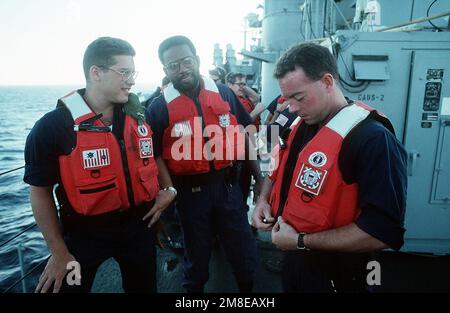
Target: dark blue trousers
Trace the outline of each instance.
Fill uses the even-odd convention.
[[[367,273],[366,268],[367,263],[371,258],[370,253],[350,253],[336,252],[314,251],[287,251],[284,255],[283,269],[282,273],[283,291],[289,293],[302,293],[306,292],[321,293],[347,292],[356,293],[362,293],[370,291],[366,283],[366,277]]]
[[[141,292],[152,293],[156,292],[156,250],[155,246],[156,238],[154,227],[150,228],[147,227],[148,222],[142,221],[142,217],[147,210],[141,210],[140,214],[130,214],[130,212],[116,212],[108,213],[104,216],[88,217],[83,217],[72,214],[62,218],[65,231],[65,241],[70,252],[81,265],[81,286],[68,286],[64,280],[61,292],[90,292],[98,267],[107,259],[112,257],[118,262],[122,276],[122,285],[125,292]]]
[[[225,254],[233,269],[238,285],[242,291],[250,291],[253,280],[253,275],[256,265],[256,244],[249,225],[246,213],[243,209],[242,193],[238,184],[232,186],[222,181],[196,187],[190,185],[178,186],[177,207],[183,232],[185,252],[184,257],[184,276],[183,285],[188,292],[198,293],[203,291],[204,286],[209,277],[209,265],[211,254],[213,238],[217,235],[224,250]]]

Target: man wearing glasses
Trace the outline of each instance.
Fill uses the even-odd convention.
[[[253,274],[256,264],[256,246],[243,207],[241,192],[234,171],[236,153],[243,157],[245,150],[242,140],[233,140],[233,135],[227,132],[235,130],[238,123],[246,126],[251,123],[251,118],[228,87],[221,84],[216,85],[209,77],[199,76],[199,61],[194,44],[185,36],[174,36],[163,41],[159,47],[159,57],[172,84],[165,89],[162,96],[154,100],[149,108],[151,121],[154,126],[154,147],[156,156],[163,155],[178,193],[176,205],[182,226],[185,250],[184,259],[184,276],[183,285],[188,293],[202,293],[209,276],[209,263],[212,247],[212,239],[217,235],[233,268],[240,292],[251,292],[253,283]],[[215,154],[222,151],[231,152],[231,158]],[[253,168],[260,178],[258,165],[253,161]],[[214,145],[216,150],[208,149]],[[242,132],[238,137],[243,137]]]
[[[47,114],[36,123],[28,136],[25,151],[26,167],[24,181],[30,184],[31,202],[34,215],[51,252],[51,256],[39,280],[36,292],[89,292],[97,270],[103,261],[112,257],[118,262],[121,270],[124,292],[156,292],[156,278],[155,223],[164,210],[176,196],[164,161],[153,156],[152,131],[137,96],[129,92],[137,76],[133,59],[135,52],[129,43],[121,39],[102,37],[91,43],[84,54],[83,65],[86,81],[86,88],[75,91],[58,100],[57,108]],[[52,191],[55,185],[60,211],[58,216]]]
[[[259,115],[264,111],[264,107],[261,103],[259,106],[255,106],[255,103],[258,103],[261,97],[251,88],[247,85],[246,78],[246,74],[240,73],[231,72],[226,75],[226,81],[228,85],[233,91],[247,110],[254,121],[253,123],[257,128],[261,124]]]

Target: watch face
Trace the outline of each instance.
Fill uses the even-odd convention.
[[[174,187],[170,186],[171,187],[166,187],[162,190],[169,191],[173,192],[175,196],[177,195],[177,191]]]

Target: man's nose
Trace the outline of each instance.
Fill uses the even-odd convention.
[[[126,82],[126,84],[131,86],[135,85],[135,83],[136,77],[133,77],[129,78]]]
[[[289,113],[294,113],[299,110],[298,109],[298,108],[290,104],[288,104],[287,108],[289,109]]]
[[[179,72],[182,73],[186,72],[186,71],[190,70],[190,67],[187,66],[182,63],[179,64],[180,68]]]

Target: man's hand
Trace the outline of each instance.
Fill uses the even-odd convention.
[[[259,94],[251,88],[248,86],[244,86],[242,89],[243,93],[254,103],[255,103],[259,102],[260,98]]]
[[[285,250],[297,250],[297,245],[298,233],[293,227],[283,220],[284,219],[280,216],[277,222],[274,226],[272,230],[272,243],[280,249]]]
[[[53,293],[58,293],[62,285],[64,279],[68,271],[67,267],[68,263],[72,261],[76,261],[72,254],[67,252],[60,255],[52,255],[49,259],[45,268],[39,279],[38,285],[35,290],[35,293],[46,293],[54,282]]]
[[[269,203],[264,199],[260,198],[257,202],[252,216],[252,222],[253,226],[261,230],[265,230],[266,231],[270,230],[275,222],[275,220],[271,215],[271,209]]]
[[[156,222],[159,220],[161,214],[169,205],[175,198],[175,194],[172,191],[168,190],[160,190],[156,198],[155,197],[155,202],[153,206],[149,212],[143,217],[143,220],[148,220],[151,216],[151,219],[148,225],[149,228]]]

